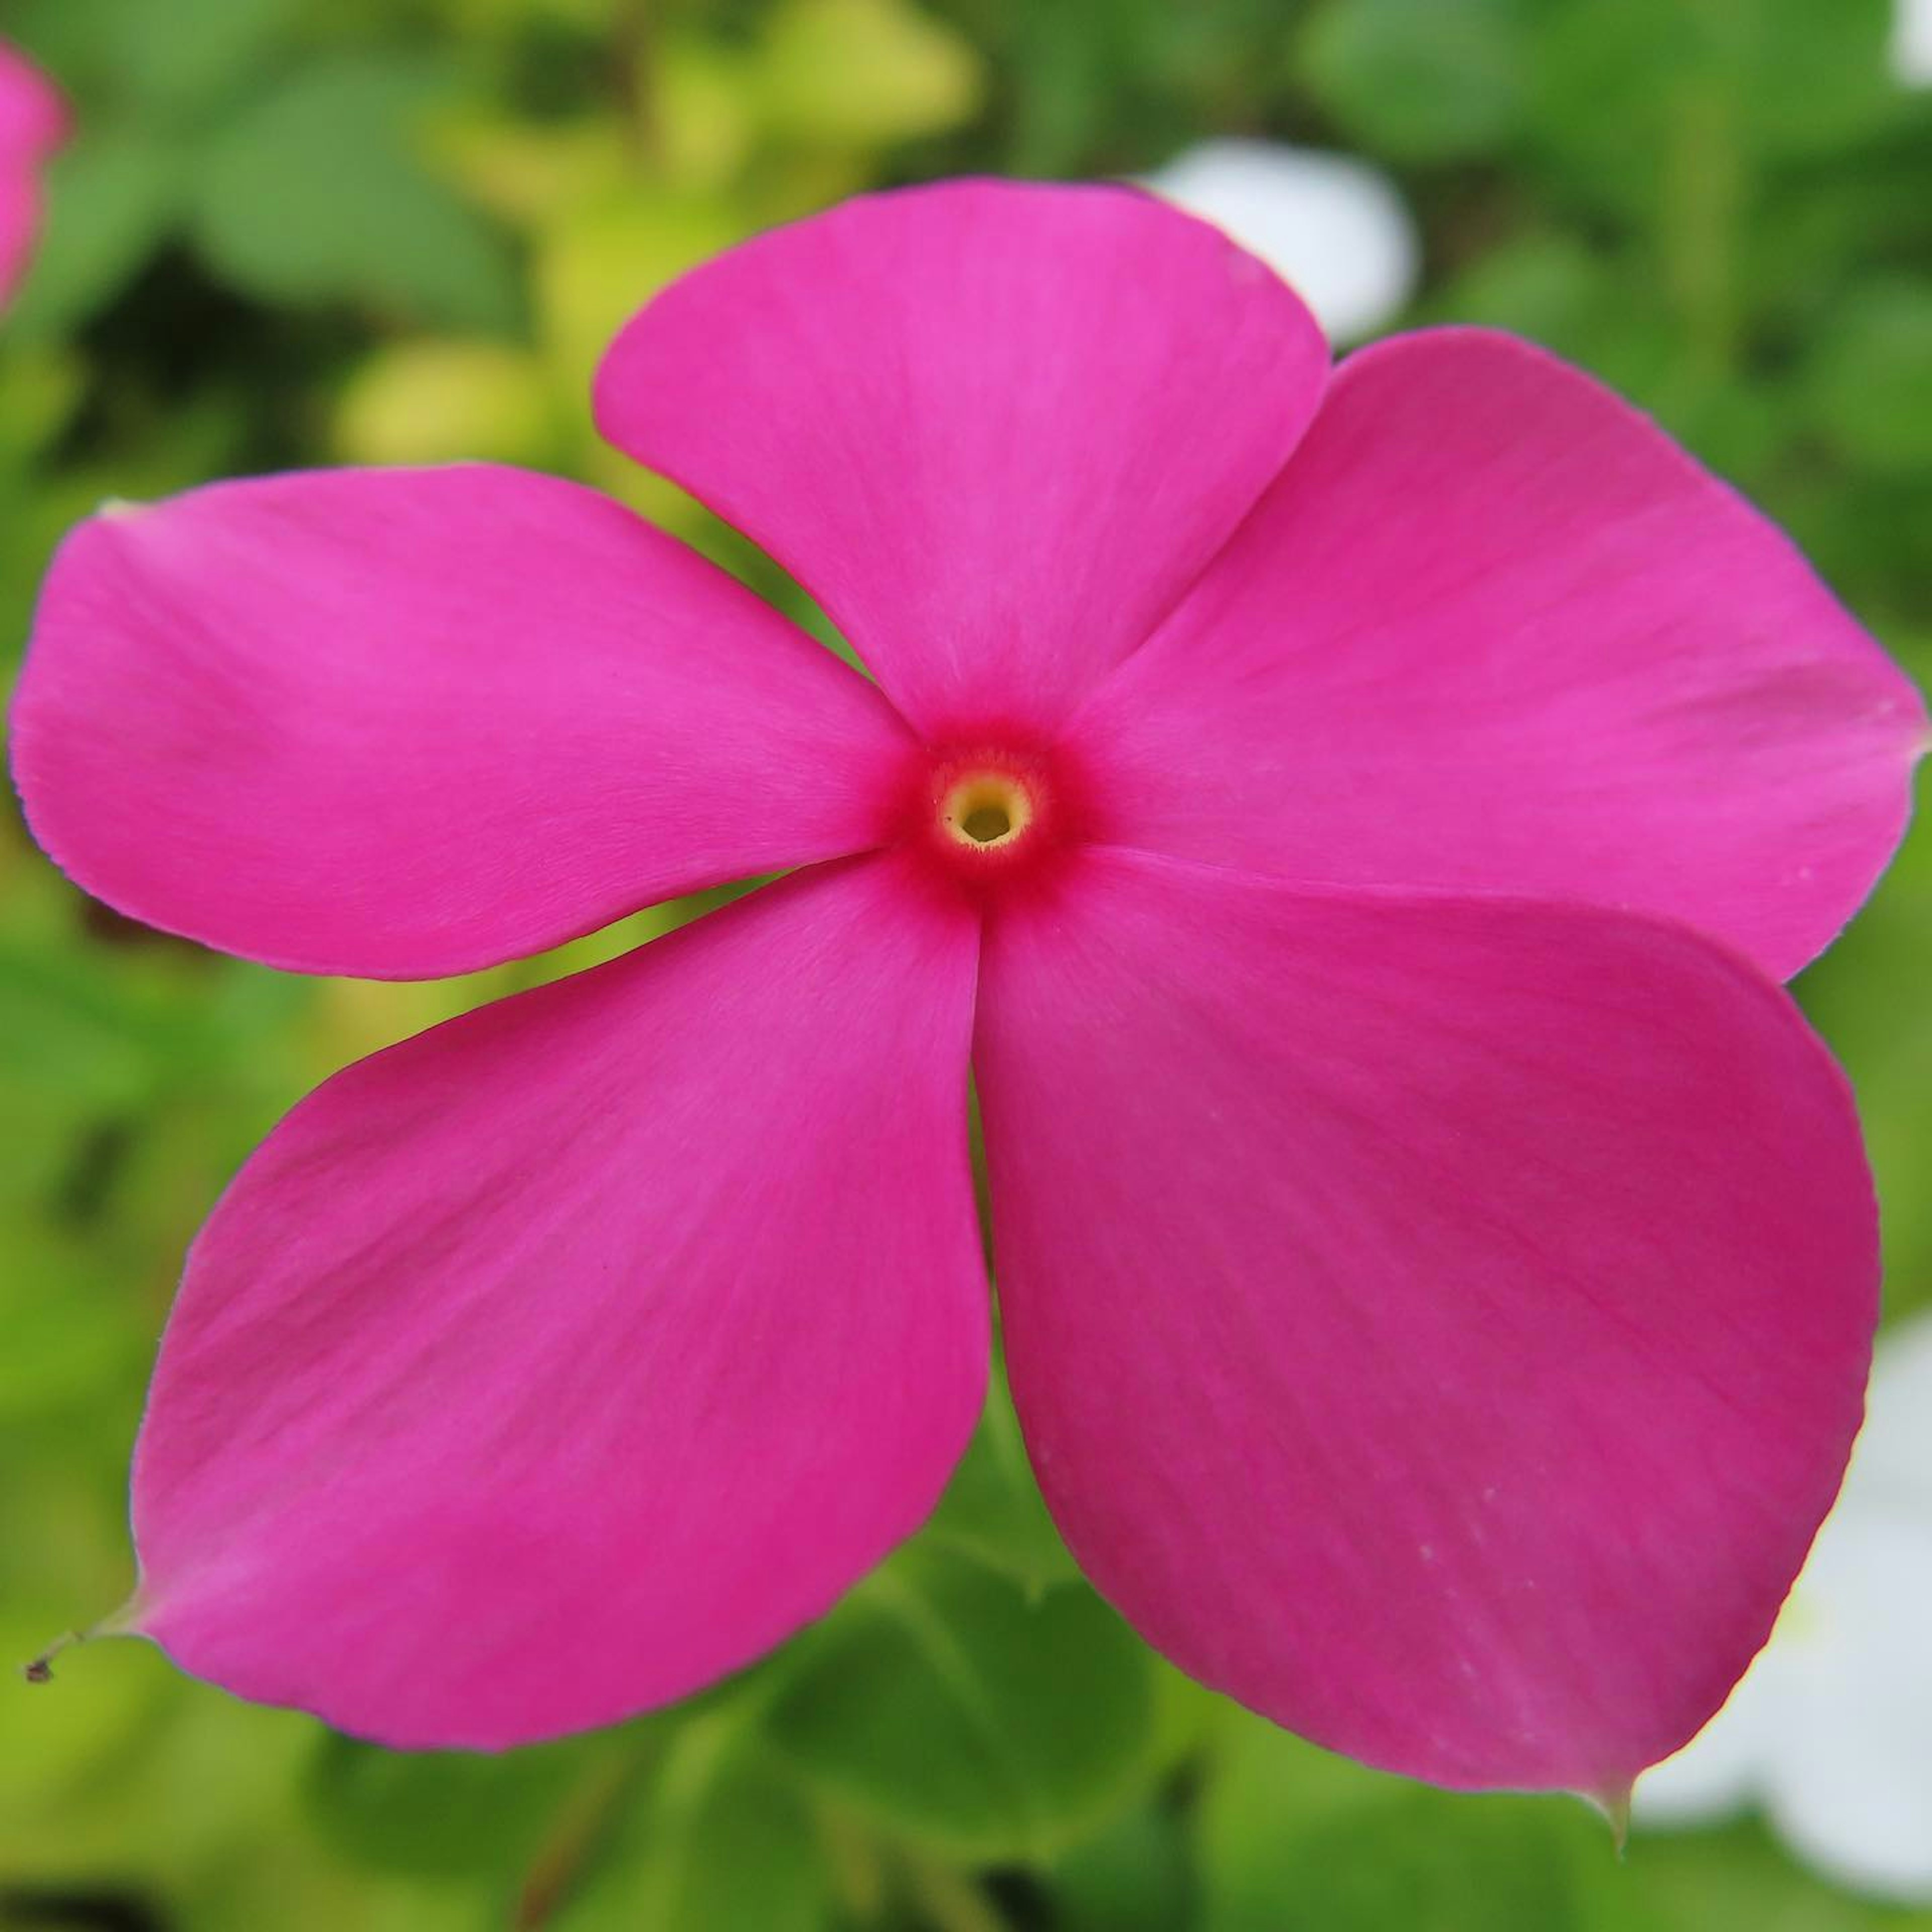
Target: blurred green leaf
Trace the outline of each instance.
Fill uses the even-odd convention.
[[[1808,360],[1802,403],[1809,424],[1850,456],[1882,473],[1922,472],[1932,464],[1932,282],[1895,278],[1870,284],[1856,291],[1824,319],[1824,332]]]
[[[1047,1510],[1026,1457],[1018,1422],[1002,1376],[994,1378],[980,1424],[926,1529],[927,1538],[958,1549],[1008,1575],[1031,1593],[1078,1576],[1078,1571]]]
[[[129,1769],[173,1690],[161,1661],[122,1640],[90,1646],[84,1654],[68,1654],[48,1684],[30,1686],[20,1681],[17,1665],[38,1653],[62,1633],[63,1622],[50,1621],[44,1587],[22,1606],[0,1612],[0,1873],[52,1874],[58,1864],[86,1865],[92,1847],[81,1844],[70,1853],[48,1835],[64,1813],[77,1811],[76,1832],[100,1831],[103,1820],[86,1815],[100,1807],[107,1781]],[[66,1623],[112,1608],[112,1600],[67,1609]],[[10,1516],[5,1526],[16,1534],[21,1523]]]
[[[1696,200],[1706,178],[1751,176],[1762,164],[1825,154],[1870,135],[1890,116],[1894,92],[1886,57],[1891,30],[1891,0],[1835,0],[1828,8],[1801,0],[1568,0],[1542,9],[1534,36],[1524,39],[1535,131],[1572,190],[1597,205],[1669,218],[1668,197]]]
[[[1582,1905],[1575,1872],[1580,1862],[1616,1867],[1608,1828],[1573,1799],[1466,1797],[1414,1786],[1330,1756],[1243,1714],[1232,1718],[1203,1802],[1202,1848],[1205,1932],[1582,1932]]]
[[[970,116],[982,88],[979,63],[971,46],[940,23],[900,0],[780,0],[770,14],[750,85],[768,128],[782,138],[842,146],[872,147],[944,130]]]
[[[531,464],[548,455],[556,439],[546,373],[534,356],[499,342],[426,338],[404,341],[364,362],[338,400],[332,442],[341,460],[352,464],[420,464],[482,460]]]
[[[256,102],[218,135],[199,164],[194,186],[194,232],[221,274],[265,302],[290,304],[341,301],[392,311],[429,324],[488,333],[513,326],[518,302],[506,248],[488,224],[427,171],[412,147],[412,134],[436,91],[434,79],[412,65],[349,58],[314,64]]]
[[[332,1733],[320,1737],[306,1778],[309,1814],[332,1843],[361,1862],[381,1869],[416,1874],[512,1874],[532,1858],[568,1790],[596,1764],[603,1748],[596,1741],[534,1746],[498,1754],[396,1752]]]
[[[1574,234],[1538,229],[1518,233],[1479,256],[1447,284],[1429,308],[1430,321],[1484,326],[1510,330],[1592,369],[1632,334],[1654,329],[1654,316],[1620,282],[1614,260]]]
[[[104,1388],[144,1372],[149,1349],[124,1320],[111,1268],[78,1240],[17,1214],[8,1234],[8,1272],[0,1277],[0,1330],[7,1339],[0,1352],[0,1425],[12,1430],[34,1418],[74,1411],[76,1406],[100,1397]],[[22,1135],[0,1132],[0,1165],[12,1166]]]
[[[1460,1799],[1426,1792],[1411,1793],[1356,1816],[1316,1841],[1304,1841],[1304,1863],[1292,1894],[1281,1900],[1273,1922],[1282,1932],[1378,1932],[1398,1922],[1409,1932],[1564,1932],[1582,1924],[1582,1910],[1571,1866],[1583,1839],[1592,1840],[1592,1854],[1608,1868],[1615,1861],[1606,1828],[1566,1798],[1498,1796]]]
[[[1916,787],[1919,809],[1888,878],[1846,934],[1798,982],[1799,998],[1852,1076],[1879,1190],[1887,1265],[1887,1302],[1892,1309],[1932,1301],[1932,1190],[1926,1186],[1928,1142],[1926,1095],[1932,1091],[1932,1003],[1925,996],[1925,963],[1932,952],[1932,771],[1922,764]]]
[[[103,98],[133,109],[138,118],[183,120],[239,85],[303,10],[304,0],[10,0],[7,25],[45,64],[80,92],[86,106]]]
[[[10,342],[7,355],[0,359],[0,472],[25,463],[68,425],[84,391],[85,378],[77,357],[68,350],[47,346],[37,349]]]
[[[559,386],[573,412],[581,413],[592,373],[620,328],[667,283],[729,244],[736,232],[728,210],[711,198],[659,193],[643,196],[628,189],[592,196],[551,226],[538,244],[532,280],[540,337]]]
[[[1063,1932],[1168,1932],[1197,1923],[1190,1850],[1180,1819],[1172,1808],[1150,1807],[1129,1811],[1058,1861],[1052,1870],[1058,1925]]]
[[[1147,1777],[1156,1732],[1150,1665],[1138,1642],[1084,1585],[1065,1584],[1035,1598],[1000,1573],[940,1550],[908,1552],[860,1588],[836,1617],[815,1631],[768,1720],[773,1744],[824,1792],[910,1838],[962,1855],[988,1858],[1048,1856],[1090,1828]]]
[[[142,99],[176,115],[206,107],[240,84],[278,40],[305,0],[170,0],[160,7],[147,0],[122,0],[112,40],[133,87]]]
[[[0,1023],[10,1040],[8,1079],[29,1088],[35,1101],[52,1100],[82,1118],[133,1106],[152,1090],[156,1076],[156,1048],[167,1036],[164,1003],[143,997],[107,974],[66,970],[21,946],[0,946]]]
[[[1838,148],[1870,136],[1890,120],[1898,92],[1889,60],[1894,9],[1891,0],[1834,0],[1826,8],[1812,0],[1732,0],[1716,11],[1722,58],[1736,75],[1752,136],[1766,152],[1777,155],[1807,155]]]
[[[1622,1867],[1581,1870],[1588,1904],[1587,1932],[1709,1932],[1712,1928],[1748,1927],[1749,1932],[1928,1932],[1932,1927],[1932,1909],[1912,1910],[1860,1901],[1802,1869],[1756,1820],[1744,1820],[1700,1831],[1637,1831]]]
[[[1517,0],[1329,0],[1313,16],[1301,46],[1304,71],[1310,89],[1347,130],[1371,149],[1400,160],[1440,162],[1494,150],[1510,138],[1522,114],[1524,86]]]
[[[74,330],[118,296],[175,226],[184,207],[187,165],[184,154],[170,138],[130,128],[89,134],[56,159],[49,176],[49,206],[43,240],[16,304],[6,320],[6,332],[23,340],[46,341]]]
[[[1310,1834],[1324,1835],[1350,1814],[1386,1803],[1408,1788],[1400,1782],[1321,1749],[1234,1706],[1220,1706],[1200,1805],[1199,1843],[1207,1924],[1217,1932],[1240,1932],[1255,1924],[1293,1879]]]
[[[695,1928],[717,1928],[717,1932],[819,1932],[831,1916],[830,1885],[826,1862],[809,1811],[795,1784],[759,1760],[747,1722],[755,1713],[729,1704],[688,1723],[677,1736],[655,1778],[633,1797],[612,1840],[597,1848],[585,1879],[565,1892],[541,1921],[554,1932],[695,1932]],[[546,1905],[547,1897],[526,1894],[526,1904]]]

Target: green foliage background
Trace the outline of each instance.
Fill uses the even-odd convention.
[[[17,649],[51,546],[97,502],[292,464],[487,456],[572,471],[620,493],[785,597],[724,532],[596,444],[585,407],[588,371],[616,323],[666,278],[739,236],[868,185],[968,170],[1076,176],[1146,170],[1206,133],[1253,132],[1358,149],[1396,171],[1425,224],[1429,274],[1414,319],[1474,319],[1520,329],[1605,374],[1786,523],[1852,607],[1922,678],[1932,674],[1932,101],[1888,76],[1885,0],[0,0],[0,31],[34,52],[75,98],[82,134],[58,165],[45,254],[0,340],[0,652]],[[1180,1681],[1140,1646],[1078,1580],[1032,1490],[1010,1412],[1000,1400],[932,1528],[780,1656],[690,1706],[592,1738],[496,1758],[394,1756],[178,1678],[146,1646],[102,1644],[63,1660],[56,1688],[0,1685],[0,1925],[340,1932],[470,1929],[1205,1932],[1689,1932],[1932,1927],[1932,1916],[1861,1905],[1798,1871],[1759,1824],[1639,1840],[1620,1864],[1598,1822],[1568,1801],[1456,1798],[1327,1758]],[[181,1249],[228,1174],[281,1110],[335,1066],[482,998],[599,957],[692,913],[674,907],[547,960],[443,987],[290,980],[160,939],[81,899],[7,820],[0,848],[0,1658],[22,1658],[124,1594],[124,1464]],[[1932,1298],[1932,835],[1922,828],[1868,913],[1800,990],[1858,1081],[1888,1214],[1892,1313]]]

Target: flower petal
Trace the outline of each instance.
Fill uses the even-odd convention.
[[[9,302],[23,275],[40,225],[43,198],[40,177],[42,166],[68,136],[69,122],[66,106],[59,93],[32,63],[4,40],[0,40],[0,308]]]
[[[970,1436],[986,1388],[988,1318],[966,1147],[964,1078],[977,929],[964,910],[925,902],[890,856],[806,873],[600,969],[481,1010],[346,1070],[293,1111],[242,1172],[196,1244],[163,1348],[136,1456],[133,1510],[144,1575],[137,1622],[185,1668],[250,1699],[309,1708],[340,1727],[399,1745],[496,1747],[597,1724],[680,1696],[749,1661],[829,1604],[926,1516]]]
[[[203,488],[152,508],[109,509],[70,536],[50,575],[12,718],[14,769],[36,837],[77,883],[131,916],[230,951],[298,970],[404,978],[458,973],[556,944],[671,894],[871,846],[893,810],[908,740],[878,692],[712,566],[617,506],[571,482],[509,469],[476,466],[301,474]]]
[[[1611,1800],[1708,1719],[1760,1644],[1837,1486],[1858,1420],[1876,1304],[1875,1213],[1846,1084],[1781,991],[1685,928],[1588,908],[1432,896],[1325,893],[1135,854],[1096,853],[1043,897],[1000,908],[988,928],[977,1048],[1007,1354],[1016,1402],[1046,1498],[1083,1568],[1141,1631],[1190,1672],[1297,1730],[1378,1765],[1458,1786],[1568,1787]]]
[[[1318,401],[1328,359],[1317,327],[1299,301],[1262,266],[1209,227],[1130,189],[970,182],[864,197],[737,248],[680,281],[646,308],[616,340],[596,386],[598,424],[614,444],[688,488],[766,549],[812,590],[910,718],[928,732],[1046,730],[1099,676],[1141,644],[1246,512],[1291,451]]]
[[[1306,880],[1532,892],[1678,916],[1738,945],[1781,977],[1822,950],[1864,898],[1897,844],[1908,814],[1911,764],[1928,742],[1924,709],[1908,681],[1835,603],[1784,536],[1629,407],[1579,373],[1510,337],[1456,329],[1411,335],[1365,350],[1345,363],[1307,439],[1260,508],[1158,637],[1096,695],[1078,728],[1094,768],[1096,831],[1119,842]]]
[[[20,52],[4,40],[0,40],[0,160],[44,160],[59,147],[69,134],[69,115],[60,93],[50,80]]]

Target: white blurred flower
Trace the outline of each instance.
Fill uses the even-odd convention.
[[[1921,1316],[1882,1342],[1862,1430],[1846,1483],[1768,1644],[1718,1716],[1687,1748],[1640,1779],[1634,1809],[1639,1826],[1706,1822],[1756,1801],[1795,1854],[1845,1887],[1900,1901],[1932,1900],[1932,1316]]]
[[[1396,186],[1382,171],[1348,155],[1247,140],[1211,140],[1189,150],[1146,179],[1144,185],[1184,209],[1213,223],[1270,266],[1300,293],[1331,337],[1344,340],[1366,334],[1394,316],[1411,298],[1419,274],[1420,249],[1414,223]]]
[[[1932,86],[1932,0],[1898,0],[1892,47],[1892,65],[1897,77],[1907,86]]]

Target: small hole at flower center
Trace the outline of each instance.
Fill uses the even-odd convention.
[[[1001,771],[973,771],[949,786],[940,802],[939,817],[945,833],[955,844],[976,854],[1011,847],[1026,834],[1035,815],[1033,801],[1022,782]]]
[[[1011,815],[1006,807],[1002,803],[987,803],[974,806],[960,821],[960,830],[970,838],[980,844],[991,844],[1007,836],[1012,829]]]

